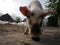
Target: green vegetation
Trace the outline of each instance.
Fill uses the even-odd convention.
[[[58,26],[58,21],[58,17],[60,17],[60,0],[49,0],[47,3],[46,7],[49,9],[51,9],[55,11],[52,15],[53,15],[54,19],[53,21],[55,22],[55,25]],[[52,19],[51,18],[51,20],[52,20]],[[52,23],[53,23],[54,22],[52,22]],[[57,25],[56,25],[56,24],[57,24]]]
[[[51,9],[55,11],[54,16],[60,16],[60,0],[49,0],[47,3],[49,4],[45,6],[49,9]]]

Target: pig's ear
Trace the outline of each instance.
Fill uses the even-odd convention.
[[[25,16],[27,16],[30,11],[26,8],[28,7],[20,7],[19,9],[21,13]]]
[[[43,10],[43,15],[44,17],[48,15],[49,14],[53,14],[53,10]]]

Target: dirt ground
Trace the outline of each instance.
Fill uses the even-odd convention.
[[[18,30],[19,29],[15,30],[11,30],[11,32],[9,28],[9,31],[6,31],[5,27],[7,26],[5,26],[3,30],[1,30],[2,28],[0,24],[0,45],[60,45],[60,28],[44,28],[41,36],[40,35],[41,41],[40,42],[36,42],[32,40],[31,39],[31,35],[30,34],[26,35],[24,35],[24,29],[20,29]],[[13,27],[13,26],[12,25],[12,27]],[[21,28],[21,27],[20,26],[20,28]],[[15,28],[14,27],[14,29],[15,29]],[[20,30],[20,31],[19,32],[19,30]]]

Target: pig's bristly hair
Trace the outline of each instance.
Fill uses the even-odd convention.
[[[42,15],[45,17],[47,15],[51,13],[52,13],[52,11],[44,10],[41,5],[41,3],[37,0],[33,0],[35,1],[32,1],[28,7],[28,9],[25,5],[24,7],[20,7],[20,9],[19,9],[24,16],[26,16],[30,14],[31,12],[35,12],[35,14]]]

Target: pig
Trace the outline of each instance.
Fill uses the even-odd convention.
[[[27,27],[29,31],[25,31],[28,32],[32,33],[31,34],[31,39],[35,41],[40,41],[41,39],[40,38],[41,32],[42,28],[41,30],[42,24],[42,22],[45,16],[49,15],[47,14],[52,14],[54,12],[51,10],[43,9],[43,8],[39,0],[34,0],[28,5],[30,6],[21,6],[20,5],[19,10],[25,17],[26,15],[28,22],[27,20],[28,26]]]

